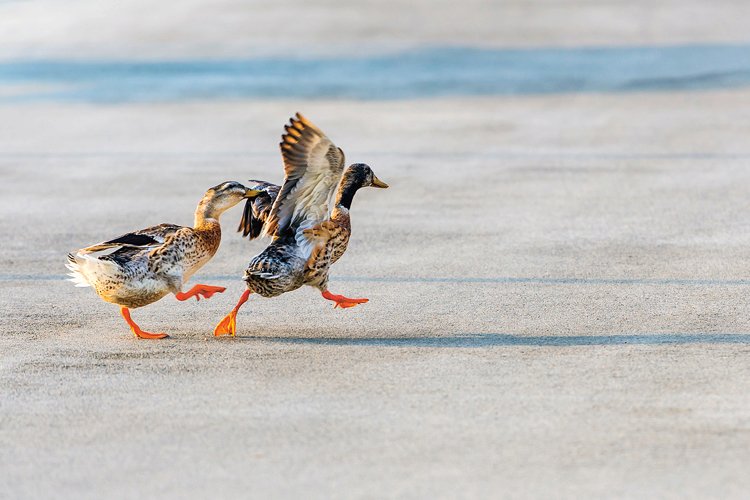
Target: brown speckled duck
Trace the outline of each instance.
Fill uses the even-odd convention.
[[[260,191],[259,195],[247,201],[239,230],[252,239],[264,234],[272,237],[273,241],[265,250],[252,259],[244,275],[247,288],[236,306],[215,328],[214,335],[236,335],[236,313],[253,292],[265,297],[274,297],[306,285],[318,288],[326,299],[335,302],[334,307],[349,308],[368,301],[364,298],[351,298],[331,293],[328,289],[329,268],[345,253],[351,232],[349,212],[355,192],[362,187],[388,188],[388,185],[378,179],[368,165],[355,163],[344,170],[344,154],[322,131],[298,113],[286,127],[280,146],[285,169],[285,179],[282,187],[263,181],[250,181],[251,188]],[[329,200],[335,195],[333,210],[329,212]]]
[[[180,302],[193,297],[199,300],[224,291],[223,287],[198,284],[183,294],[182,288],[189,278],[211,259],[219,247],[221,236],[219,218],[222,213],[247,198],[251,198],[261,192],[246,187],[236,182],[225,182],[208,190],[197,206],[193,228],[170,224],[162,224],[126,234],[112,240],[78,250],[75,254],[68,254],[67,266],[70,271],[71,281],[82,287],[92,286],[98,295],[104,300],[121,306],[121,313],[135,335],[140,338],[155,339],[167,337],[166,333],[152,333],[142,330],[131,318],[129,309],[148,305],[172,292]],[[91,255],[102,251],[111,251],[99,256]]]

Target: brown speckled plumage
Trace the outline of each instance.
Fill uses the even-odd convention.
[[[271,244],[250,261],[244,275],[247,288],[235,306],[214,328],[214,336],[236,335],[237,313],[253,292],[265,297],[272,297],[295,290],[305,284],[318,288],[323,298],[334,302],[334,306],[344,309],[368,302],[367,298],[351,298],[329,292],[327,288],[330,267],[342,256],[347,247],[351,231],[349,211],[355,191],[366,186],[389,187],[375,176],[368,165],[354,164],[344,170],[344,153],[329,140],[319,129],[298,113],[286,127],[280,146],[284,163],[285,179],[281,187],[260,181],[250,181],[263,186],[264,198],[247,204],[239,230],[251,239],[263,234],[274,237]],[[335,192],[337,197],[330,213],[329,202]]]
[[[323,291],[327,290],[330,266],[340,259],[347,247],[351,231],[349,209],[355,192],[362,187],[373,185],[374,174],[366,164],[356,164],[343,171],[344,154],[320,130],[298,114],[285,129],[280,146],[285,167],[286,178],[282,188],[263,181],[250,181],[255,185],[262,186],[267,196],[261,201],[247,202],[239,230],[251,239],[261,234],[258,225],[264,224],[263,233],[274,235],[274,240],[265,250],[251,260],[244,277],[249,290],[265,297],[273,297],[306,285],[315,287]],[[333,211],[329,214],[328,201],[336,190],[336,199]]]
[[[315,237],[316,232],[321,232],[322,242],[316,246],[306,264],[305,283],[325,291],[327,289],[329,269],[346,251],[351,233],[351,229],[349,211],[345,208],[337,206],[334,210],[330,219],[322,223],[317,227],[311,230],[312,236]]]
[[[237,183],[227,182],[210,189],[196,208],[194,228],[171,224],[162,224],[126,234],[112,240],[88,247],[68,256],[68,268],[72,271],[71,276],[78,286],[92,286],[103,300],[130,308],[140,307],[155,302],[170,293],[180,293],[183,285],[196,272],[211,259],[218,249],[221,239],[221,230],[218,218],[223,211],[244,199],[248,191],[245,187]],[[97,256],[92,254],[107,250],[114,250],[109,254]]]
[[[278,239],[270,244],[264,251],[252,259],[245,272],[244,276],[248,289],[265,297],[273,297],[298,288],[304,284],[304,272],[306,260],[299,255],[293,237],[284,239]]]

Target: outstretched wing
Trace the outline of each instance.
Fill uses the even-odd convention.
[[[170,224],[162,224],[154,226],[122,235],[114,239],[84,248],[80,252],[87,253],[92,253],[115,248],[126,249],[143,249],[160,246],[165,242],[167,238],[183,227],[178,225]]]
[[[247,188],[260,191],[262,192],[253,198],[248,198],[245,204],[243,215],[238,228],[238,232],[242,232],[243,237],[247,237],[251,240],[259,236],[270,216],[271,210],[281,188],[274,184],[263,181],[250,180]]]
[[[275,201],[265,226],[265,233],[278,237],[296,233],[298,228],[308,228],[326,219],[328,215],[328,203],[343,173],[344,163],[344,154],[324,133],[298,112],[286,127],[280,145],[285,171],[285,181]]]

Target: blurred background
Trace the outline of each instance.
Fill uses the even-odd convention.
[[[16,103],[42,100],[110,103],[246,98],[271,99],[295,98],[384,100],[457,96],[720,88],[747,83],[746,15],[750,7],[740,1],[534,1],[402,2],[398,1],[358,2],[349,7],[339,2],[291,2],[270,6],[263,2],[150,2],[135,0],[115,2],[12,0],[0,2],[0,53],[3,103]]]

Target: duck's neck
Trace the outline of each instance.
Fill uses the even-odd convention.
[[[193,230],[199,241],[198,246],[206,251],[206,255],[209,259],[215,254],[219,247],[221,240],[221,230],[218,215],[206,210],[202,210],[200,204],[196,211]]]
[[[341,183],[338,189],[335,202],[336,207],[340,206],[348,210],[351,208],[351,204],[357,191],[361,186],[352,179],[343,178]]]
[[[197,231],[213,231],[220,230],[219,215],[211,206],[211,204],[202,200],[199,204],[195,212],[194,221],[194,229]]]

